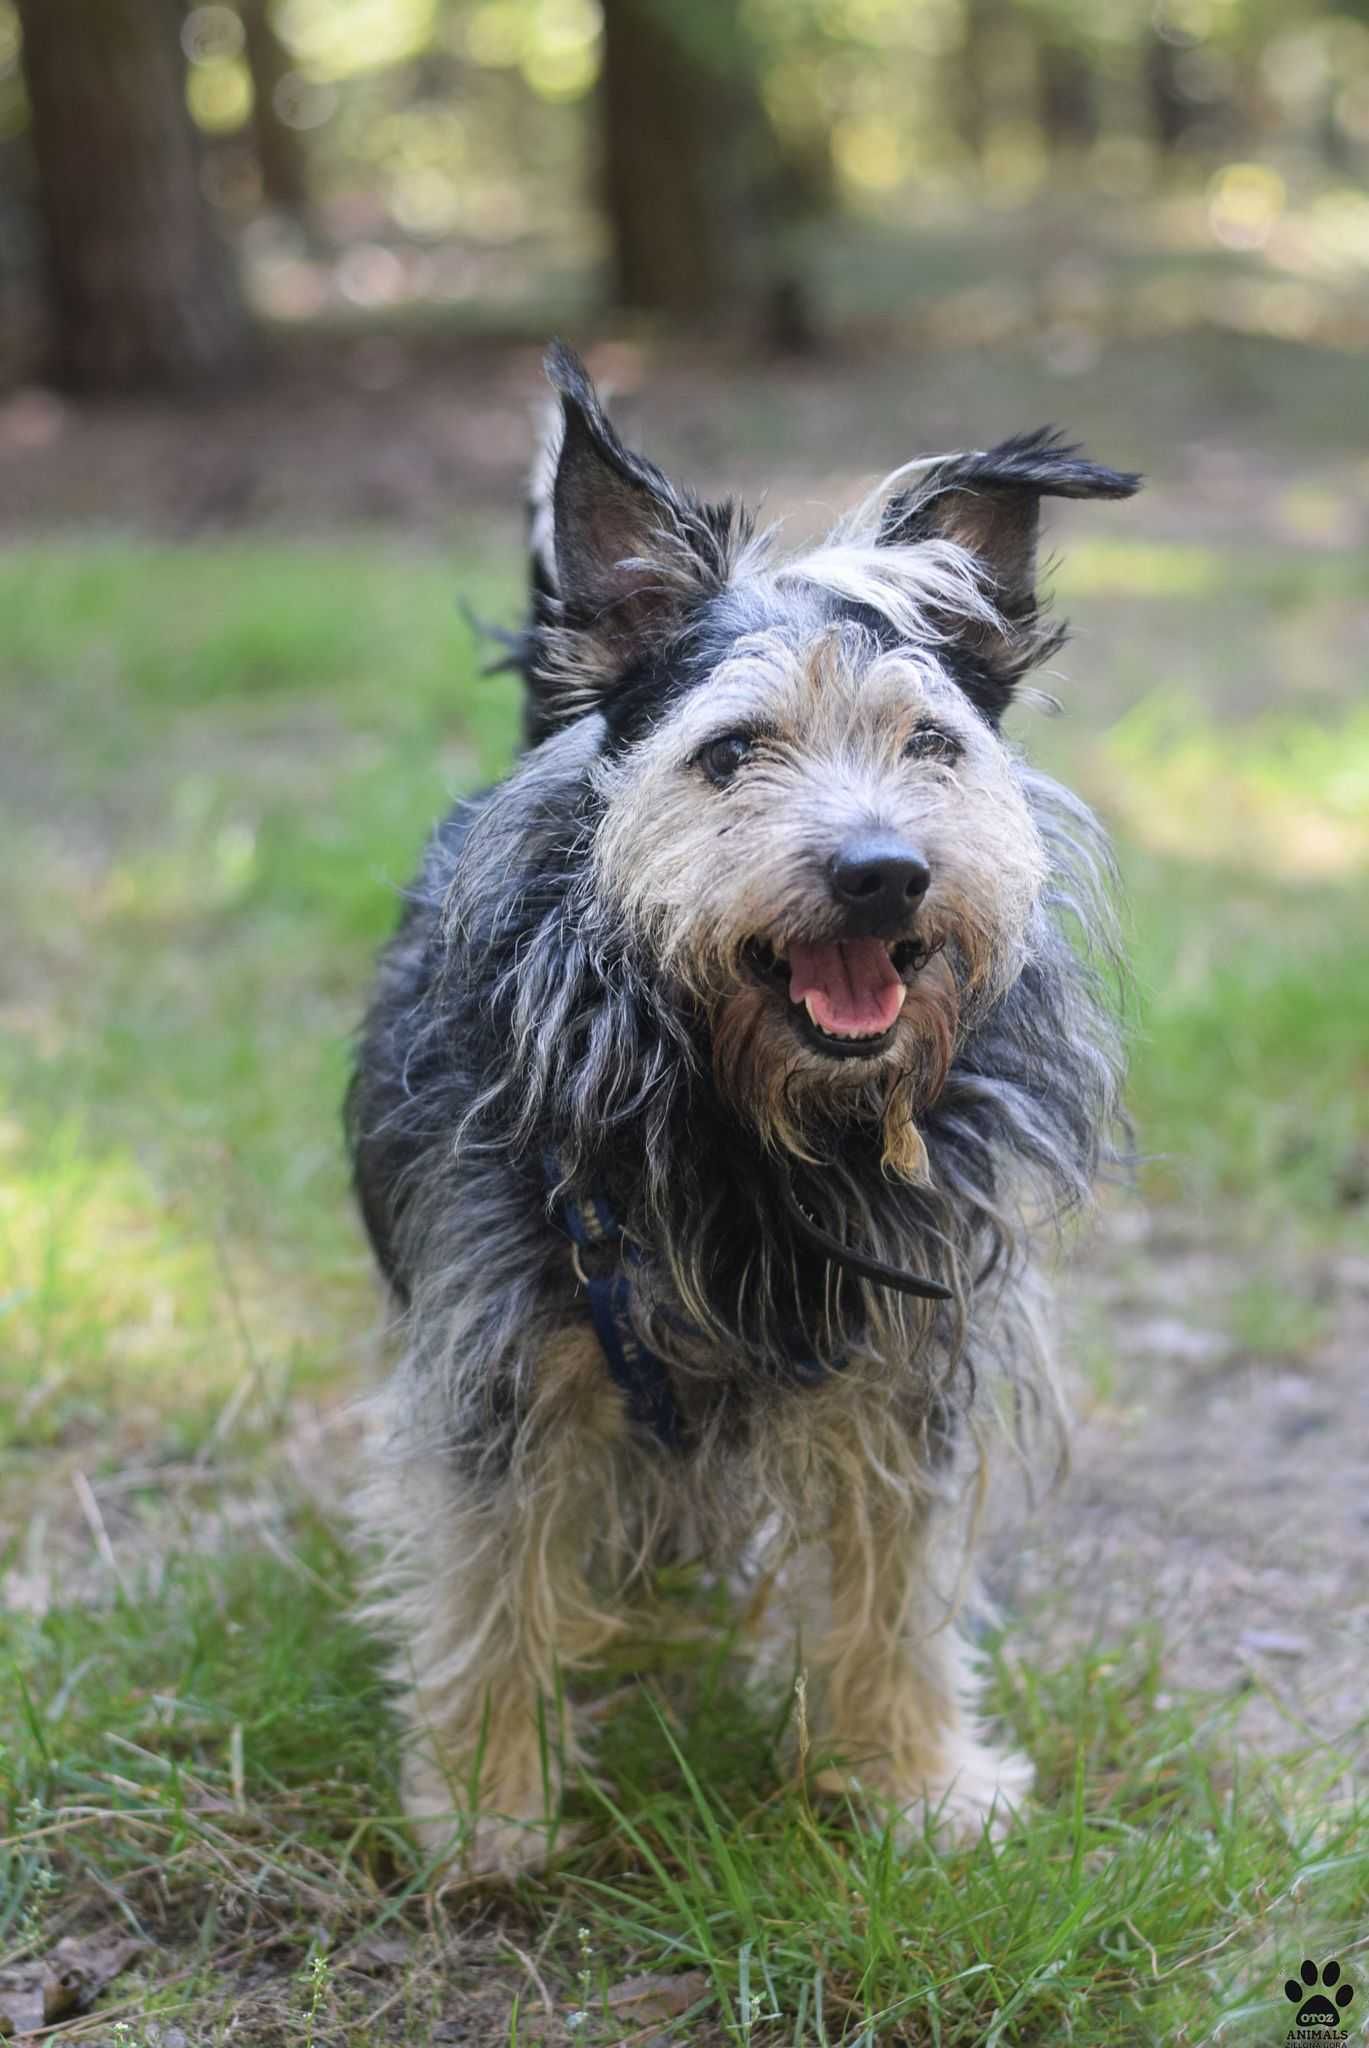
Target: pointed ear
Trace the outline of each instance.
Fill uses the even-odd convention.
[[[1064,636],[1040,634],[1037,562],[1040,499],[1044,497],[1120,499],[1131,496],[1140,488],[1140,476],[1092,464],[1048,428],[1005,441],[989,451],[949,458],[926,473],[914,488],[895,494],[885,506],[876,541],[882,545],[909,545],[935,538],[951,540],[970,552],[983,568],[988,593],[1001,616],[1002,628],[973,627],[968,637],[971,651],[983,661],[1005,670],[1010,684]]]
[[[545,462],[550,533],[542,536],[543,569],[550,569],[554,618],[547,639],[573,637],[583,682],[607,686],[655,642],[670,637],[694,601],[726,583],[737,541],[746,537],[746,523],[729,507],[706,507],[670,482],[653,463],[626,448],[606,418],[587,372],[572,351],[556,342],[546,356],[546,371],[560,398],[559,416]],[[570,681],[571,649],[562,645],[556,663]]]

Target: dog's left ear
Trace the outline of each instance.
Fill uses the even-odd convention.
[[[987,451],[952,457],[926,472],[916,486],[892,496],[884,508],[877,536],[879,545],[909,545],[936,538],[952,540],[968,550],[982,567],[987,591],[1002,621],[1002,630],[973,626],[968,635],[971,651],[1000,674],[1004,691],[1048,649],[1038,633],[1037,547],[1041,498],[1123,499],[1140,489],[1141,477],[1088,462],[1050,428],[1010,439]]]
[[[693,603],[726,583],[736,542],[745,537],[744,523],[731,508],[706,506],[675,485],[651,462],[627,448],[608,422],[587,372],[572,351],[556,342],[546,356],[547,375],[560,396],[560,416],[546,462],[545,494],[551,534],[542,536],[555,621],[578,636],[583,682],[587,652],[589,673],[607,686],[655,642],[668,638]]]

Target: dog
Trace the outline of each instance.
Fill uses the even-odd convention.
[[[967,1543],[991,1428],[1055,1404],[1039,1274],[1042,1231],[1086,1201],[1117,1150],[1121,1067],[1107,842],[1083,803],[1028,766],[1001,728],[1025,678],[1063,642],[1036,589],[1040,500],[1127,498],[1140,479],[1090,463],[1048,430],[900,469],[822,545],[786,560],[735,504],[704,504],[618,438],[580,361],[558,343],[546,362],[559,403],[531,495],[532,610],[512,653],[526,680],[525,748],[506,781],[458,804],[437,828],[380,970],[347,1102],[355,1185],[403,1344],[373,1465],[380,1621],[392,1639],[406,1725],[404,1802],[435,1865],[506,1874],[546,1858],[564,1783],[591,1762],[575,1678],[637,1622],[660,1562],[687,1558],[806,1582],[802,1652],[825,1774],[874,1817],[954,1838],[1003,1827],[1029,1790],[1028,1764],[994,1748],[976,1710],[982,1681],[962,1621]]]

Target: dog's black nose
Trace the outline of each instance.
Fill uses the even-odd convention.
[[[900,928],[925,894],[930,882],[930,868],[920,852],[889,834],[869,834],[852,838],[843,844],[829,864],[833,894],[859,929],[871,935]]]

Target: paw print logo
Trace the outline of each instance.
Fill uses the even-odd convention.
[[[1338,2031],[1341,2015],[1354,1999],[1354,1988],[1347,1982],[1342,1982],[1340,1964],[1334,1960],[1327,1960],[1319,1970],[1309,1958],[1300,1965],[1300,1980],[1291,1978],[1285,1982],[1285,1996],[1298,2006],[1294,2023],[1300,2028],[1332,2028]]]

